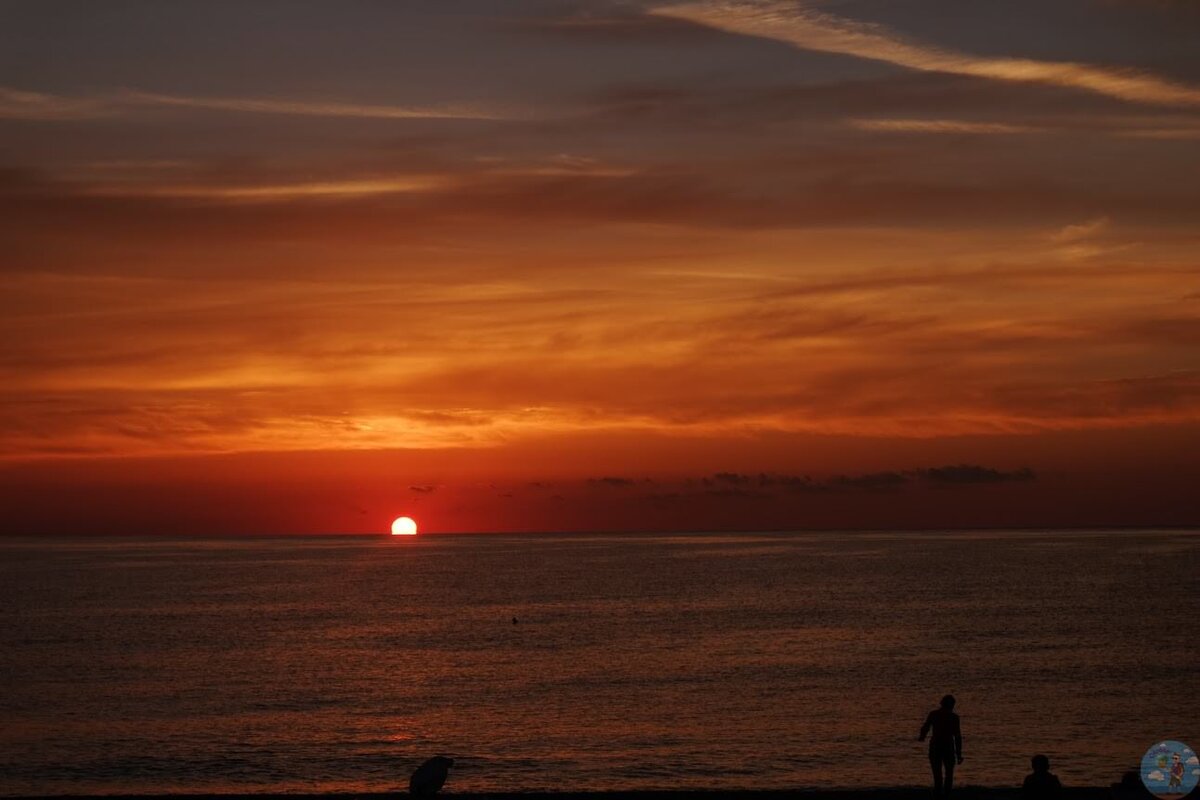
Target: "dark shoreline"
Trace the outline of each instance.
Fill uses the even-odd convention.
[[[560,792],[537,791],[527,792],[463,792],[444,791],[438,796],[451,800],[732,800],[739,797],[748,800],[909,800],[928,800],[931,790],[926,787],[896,787],[853,790],[849,789],[742,790],[639,790]],[[123,794],[8,796],[4,800],[95,800],[102,798],[109,800],[389,800],[408,796],[406,791],[389,792],[347,793],[267,793],[177,794]],[[954,791],[954,800],[1020,800],[1020,787],[988,787],[966,786]],[[1109,787],[1076,787],[1063,789],[1059,800],[1110,800],[1115,796]]]

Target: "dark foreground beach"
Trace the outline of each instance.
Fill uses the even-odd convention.
[[[929,800],[930,790],[924,787],[900,787],[885,789],[843,790],[839,789],[819,790],[808,789],[769,791],[654,791],[576,792],[483,792],[461,793],[446,791],[439,795],[456,800]],[[260,794],[62,795],[52,796],[57,800],[94,800],[100,796],[109,800],[391,800],[408,796],[407,792],[398,791],[393,793]],[[966,786],[954,791],[953,800],[1017,800],[1021,795],[1020,787],[980,787]],[[1140,800],[1141,795],[1118,795],[1106,787],[1064,788],[1059,800]],[[30,796],[9,800],[47,800]]]

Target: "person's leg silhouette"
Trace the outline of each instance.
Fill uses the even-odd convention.
[[[931,748],[929,752],[929,759],[934,782],[933,793],[935,800],[942,800],[950,795],[953,784],[953,777],[955,762],[955,757],[953,753],[942,748]]]

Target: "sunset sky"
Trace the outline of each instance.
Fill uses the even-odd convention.
[[[844,0],[764,2],[258,0],[219,2],[0,0],[0,507],[6,533],[246,533],[383,532],[394,515],[411,514],[426,531],[664,530],[1200,524],[1200,4],[1186,0]]]

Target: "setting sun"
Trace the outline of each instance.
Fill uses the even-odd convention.
[[[416,535],[418,531],[416,522],[412,518],[405,516],[396,518],[392,523],[391,528],[391,534],[395,536],[398,535]]]

